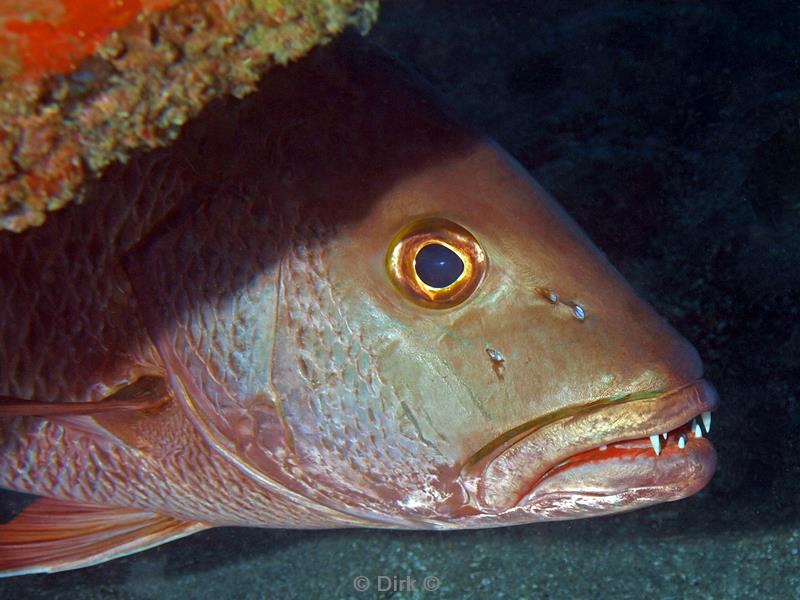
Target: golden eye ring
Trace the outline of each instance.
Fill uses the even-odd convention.
[[[390,280],[402,295],[418,305],[438,309],[454,307],[465,301],[479,286],[486,272],[488,258],[479,243],[469,231],[454,222],[441,218],[428,218],[413,222],[401,230],[393,239],[388,248],[385,261]],[[418,263],[418,259],[436,269],[446,269],[439,273]]]

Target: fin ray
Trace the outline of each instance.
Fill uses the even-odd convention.
[[[40,497],[29,505],[10,522],[0,526],[0,577],[34,573],[53,572],[86,567],[141,551],[206,529],[211,526],[199,522],[181,521],[171,517],[131,508],[106,507]]]
[[[125,386],[105,399],[93,402],[41,402],[0,395],[0,418],[7,417],[29,416],[33,417],[90,416],[128,411],[146,411],[159,408],[170,399],[163,377],[147,376]]]

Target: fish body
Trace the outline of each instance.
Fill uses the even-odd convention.
[[[614,513],[684,497],[704,487],[715,470],[715,453],[694,419],[716,408],[717,399],[694,349],[636,295],[566,213],[515,161],[490,141],[458,125],[416,79],[375,50],[347,39],[271,76],[261,91],[241,102],[213,107],[171,148],[144,155],[103,175],[84,206],[67,208],[34,232],[0,237],[2,308],[0,314],[0,415],[0,487],[43,496],[0,530],[0,568],[7,574],[60,570],[93,564],[218,525],[312,528],[355,526],[442,529],[486,527]],[[73,414],[49,412],[55,406],[78,407]]]

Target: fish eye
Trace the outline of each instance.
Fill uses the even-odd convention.
[[[435,242],[421,247],[414,259],[414,267],[418,278],[425,284],[432,288],[445,288],[455,283],[464,271],[464,263],[454,251],[442,244]]]
[[[387,250],[386,261],[387,272],[396,289],[403,295],[417,304],[430,308],[449,308],[462,303],[476,290],[486,272],[487,260],[482,247],[470,232],[454,222],[440,218],[429,218],[413,222],[402,230],[394,237]]]

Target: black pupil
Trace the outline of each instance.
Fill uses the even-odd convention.
[[[415,261],[415,269],[418,276],[425,284],[433,288],[444,288],[454,283],[460,277],[464,270],[463,262],[456,253],[443,245],[434,243],[424,246],[417,254]]]

